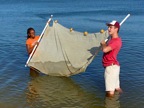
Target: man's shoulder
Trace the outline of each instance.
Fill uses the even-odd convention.
[[[121,37],[116,38],[112,39],[112,42],[118,43],[116,42],[120,43],[122,42],[122,41]]]
[[[120,40],[122,40],[120,36],[119,35],[118,40],[122,41]]]
[[[115,46],[116,45],[120,47],[122,46],[122,41],[121,37],[118,37],[115,42]]]
[[[115,38],[110,41],[108,45],[113,49],[114,49],[122,45],[122,42],[120,37],[116,38]]]
[[[117,42],[121,44],[122,42],[122,41],[121,37],[118,37],[117,40]]]

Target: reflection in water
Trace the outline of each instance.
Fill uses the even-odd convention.
[[[105,107],[108,108],[120,108],[120,104],[119,99],[120,94],[117,92],[116,92],[113,98],[107,97],[105,99]]]
[[[91,108],[93,104],[95,107],[97,103],[100,99],[97,98],[97,99],[94,97],[96,96],[91,93],[89,93],[83,90],[79,85],[75,84],[71,78],[63,77],[42,76],[41,76],[39,77],[37,77],[30,82],[28,86],[27,101],[30,107],[38,108],[36,107],[45,108],[58,108],[62,107],[67,108],[71,107],[76,108]],[[93,101],[90,101],[91,100]]]
[[[32,67],[28,69],[30,69],[30,76],[34,78],[34,77],[38,77],[39,75],[39,71],[36,69]]]
[[[34,86],[30,84],[29,83],[28,91],[29,89],[29,93],[27,93],[27,101],[30,107],[31,106],[32,107],[35,102],[36,98],[37,100],[38,94]]]

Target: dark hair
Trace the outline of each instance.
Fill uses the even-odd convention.
[[[117,34],[118,32],[119,34],[120,26],[119,28],[117,27],[113,26],[116,28],[118,28]]]
[[[118,34],[120,29],[120,27],[118,30]]]
[[[27,35],[27,39],[31,37],[28,35],[29,34],[31,30],[35,31],[34,28],[31,27],[27,29]]]

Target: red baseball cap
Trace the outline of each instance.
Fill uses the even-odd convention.
[[[111,21],[113,22],[107,23],[105,24],[108,26],[114,26],[118,28],[120,28],[120,26],[119,22],[118,22],[115,20]]]

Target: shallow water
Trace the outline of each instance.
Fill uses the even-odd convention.
[[[1,65],[0,74],[0,107],[3,108],[106,108],[118,107],[123,108],[143,108],[144,104],[144,85],[143,81],[144,71],[144,60],[143,56],[144,52],[143,48],[144,44],[143,29],[144,31],[144,18],[144,0],[125,0],[124,2],[111,0],[108,1],[104,0],[94,0],[86,1],[78,0],[72,1],[60,0],[36,0],[32,1],[24,0],[2,0],[0,6],[0,22],[1,26],[0,31],[1,38],[0,43],[0,67]],[[114,19],[118,20],[120,22],[129,12],[132,16],[123,24],[121,28],[120,35],[123,41],[123,46],[119,54],[118,58],[121,64],[121,86],[124,92],[122,95],[116,95],[114,99],[110,100],[105,97],[105,91],[103,73],[104,70],[101,63],[102,52],[101,51],[84,73],[67,78],[63,77],[54,77],[42,75],[36,78],[29,77],[29,69],[24,67],[26,61],[28,57],[25,49],[26,31],[28,27],[34,27],[37,33],[40,34],[47,21],[51,14],[55,15],[54,16],[54,20],[58,20],[61,24],[69,28],[72,27],[78,31],[98,32],[102,29],[107,29],[105,23]]]

